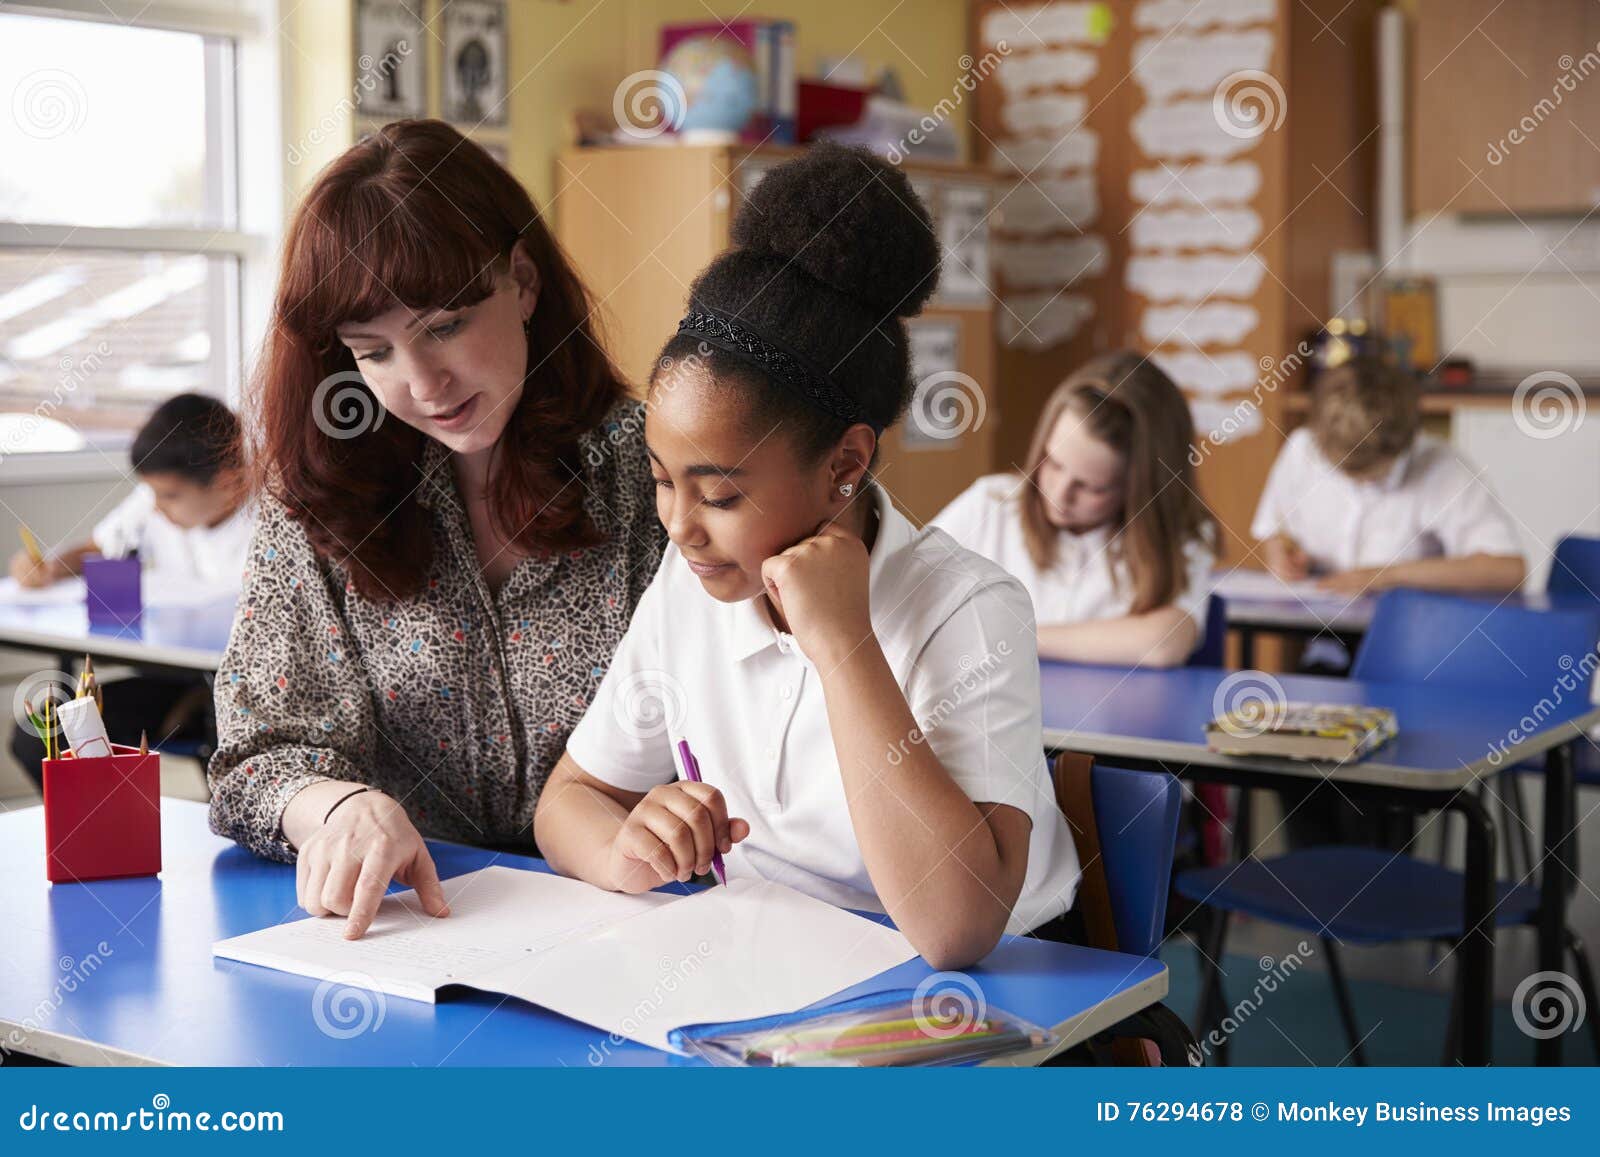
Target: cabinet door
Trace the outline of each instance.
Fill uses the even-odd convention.
[[[1593,206],[1600,181],[1600,51],[1595,50],[1597,17],[1589,0],[1416,0],[1410,84],[1412,107],[1410,130],[1414,213],[1515,213],[1584,212]]]
[[[1527,591],[1544,591],[1554,547],[1566,533],[1593,535],[1600,531],[1600,423],[1581,420],[1551,437],[1534,437],[1518,422],[1509,399],[1505,408],[1458,406],[1451,420],[1451,442],[1474,466],[1482,469],[1485,481],[1512,513],[1528,563]]]

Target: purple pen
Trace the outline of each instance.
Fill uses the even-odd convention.
[[[686,739],[678,741],[678,749],[686,777],[691,781],[697,783],[703,782],[698,762],[692,752]],[[727,882],[725,868],[720,852],[714,851],[712,859],[713,872],[719,883],[725,886]]]

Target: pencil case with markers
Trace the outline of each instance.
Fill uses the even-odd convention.
[[[902,989],[868,995],[812,1009],[758,1019],[683,1026],[669,1033],[669,1042],[680,1051],[724,1067],[893,1067],[970,1064],[1054,1046],[1059,1039],[1053,1032],[1007,1012],[987,1006],[979,995],[964,988],[957,990]]]

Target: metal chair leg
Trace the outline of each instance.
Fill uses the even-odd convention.
[[[1194,1036],[1202,1039],[1214,1028],[1219,1027],[1225,1016],[1227,1007],[1220,966],[1225,947],[1228,913],[1219,909],[1207,909],[1208,920],[1200,950],[1201,990],[1201,1004],[1197,1015]],[[1216,1056],[1219,1064],[1228,1064],[1229,1044],[1227,1037],[1221,1034]]]
[[[1335,942],[1329,936],[1322,936],[1321,941],[1329,963],[1329,972],[1340,1017],[1350,1045],[1350,1055],[1357,1065],[1363,1066],[1367,1064],[1362,1046],[1362,1040],[1355,1014],[1351,996]]]
[[[1566,948],[1571,957],[1585,1004],[1592,1042],[1597,1058],[1600,1058],[1600,1005],[1597,1001],[1594,976],[1586,949],[1580,937],[1570,927],[1565,930]]]
[[[1525,873],[1516,874],[1513,878],[1520,879],[1526,874],[1531,873],[1535,862],[1527,816],[1527,808],[1523,790],[1523,776],[1511,773],[1511,805],[1517,822],[1511,830],[1519,846]]]

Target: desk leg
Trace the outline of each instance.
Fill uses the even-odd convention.
[[[1246,671],[1255,669],[1255,630],[1251,627],[1243,626],[1236,628],[1240,641],[1240,669]]]
[[[1563,744],[1550,750],[1546,757],[1546,766],[1540,885],[1541,898],[1538,922],[1538,971],[1559,972],[1563,971],[1568,879],[1575,800],[1575,788],[1571,744]],[[1562,1033],[1536,1041],[1536,1063],[1542,1066],[1560,1065],[1562,1055]]]
[[[1492,1048],[1492,1011],[1495,928],[1493,921],[1495,859],[1495,834],[1486,809],[1476,795],[1463,789],[1452,797],[1447,807],[1461,813],[1465,822],[1464,937],[1460,945],[1461,1033],[1460,1061],[1465,1065],[1482,1066],[1490,1064]]]

